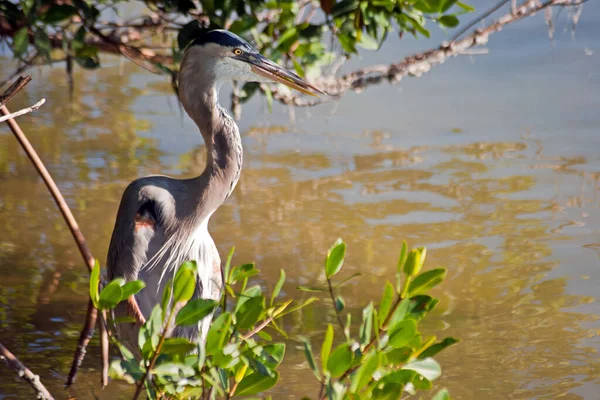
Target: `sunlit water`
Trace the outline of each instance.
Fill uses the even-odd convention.
[[[340,236],[350,245],[344,274],[363,273],[343,290],[349,308],[355,312],[372,299],[378,301],[385,279],[392,279],[401,239],[429,247],[427,267],[448,267],[448,280],[435,292],[443,301],[424,328],[428,333],[462,338],[461,344],[438,356],[445,372],[436,387],[446,386],[459,399],[600,398],[600,304],[599,232],[600,228],[600,6],[590,1],[580,21],[575,40],[566,32],[564,14],[554,41],[549,40],[541,15],[493,37],[489,55],[453,59],[419,79],[407,79],[399,85],[374,87],[360,95],[350,94],[340,102],[306,110],[297,108],[293,123],[286,107],[276,106],[271,114],[259,97],[244,109],[241,123],[246,165],[234,196],[212,217],[210,229],[222,255],[235,244],[235,262],[256,261],[263,273],[263,286],[272,288],[282,267],[289,277],[283,295],[301,299],[307,296],[294,288],[299,284],[322,285],[321,265],[325,251]],[[159,172],[187,178],[202,171],[204,155],[200,134],[180,109],[163,78],[150,75],[129,63],[107,60],[111,67],[95,72],[77,72],[74,96],[70,101],[66,77],[60,68],[35,72],[33,83],[9,105],[14,109],[48,98],[41,111],[19,120],[66,196],[96,257],[104,261],[120,196],[128,182],[140,176]],[[0,130],[0,340],[38,374],[58,399],[68,397],[62,388],[86,308],[87,273],[75,246],[47,191],[6,127]],[[276,399],[316,395],[318,387],[294,341],[289,341],[280,387],[273,394]],[[99,353],[96,338],[90,347],[78,382],[70,394],[82,399],[127,397],[126,387],[114,383],[104,392],[99,392]],[[445,35],[439,32],[431,41],[392,40],[377,54],[369,53],[348,67],[392,60],[438,43]],[[291,334],[321,333],[325,323],[334,321],[329,307],[319,305],[284,321]],[[2,365],[0,369],[0,399],[30,398],[33,392]],[[3,60],[1,74],[10,73],[10,65]]]

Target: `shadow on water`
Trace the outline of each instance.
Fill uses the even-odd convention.
[[[600,391],[598,278],[600,157],[589,146],[598,143],[599,120],[586,113],[593,101],[573,88],[560,102],[574,126],[546,126],[541,112],[514,125],[497,113],[475,112],[481,114],[456,128],[450,116],[444,129],[437,129],[438,121],[408,128],[396,120],[419,119],[428,98],[411,97],[412,86],[436,84],[436,76],[407,84],[404,94],[415,101],[400,112],[377,109],[378,118],[355,112],[369,101],[398,96],[397,88],[381,88],[343,101],[338,113],[330,115],[331,106],[297,112],[298,122],[289,125],[285,109],[276,107],[273,116],[266,113],[259,99],[246,109],[241,124],[245,150],[245,170],[231,199],[212,217],[210,229],[222,254],[235,244],[237,262],[256,260],[263,273],[264,285],[273,286],[282,267],[289,277],[282,295],[303,298],[296,285],[322,285],[321,264],[325,250],[340,235],[350,246],[345,273],[362,272],[362,276],[344,289],[348,308],[356,313],[370,300],[378,301],[384,280],[393,276],[401,239],[429,248],[427,265],[448,267],[449,279],[438,291],[442,304],[424,329],[434,334],[462,338],[463,342],[438,358],[445,370],[441,381],[456,398],[591,398]],[[70,102],[65,75],[58,69],[44,69],[11,105],[14,110],[46,96],[48,103],[38,112],[20,122],[62,189],[97,257],[104,261],[120,195],[128,182],[142,175],[167,172],[185,178],[202,171],[204,155],[200,136],[184,117],[162,80],[142,73],[130,63],[93,72],[76,72],[74,100]],[[87,272],[67,230],[46,190],[6,129],[0,132],[0,340],[25,362],[59,398],[67,398],[62,387],[86,308]],[[295,398],[316,393],[316,387],[294,342],[290,342],[281,385],[274,398]],[[319,332],[334,315],[324,314],[325,307],[315,307],[289,317],[284,324],[292,334]],[[94,338],[73,395],[85,399],[98,392],[98,344]],[[27,398],[31,390],[4,370],[0,378],[0,399]],[[100,397],[126,398],[125,386],[113,383]],[[576,138],[567,146],[553,132]],[[353,117],[357,127],[347,128]],[[596,57],[588,68],[599,65]]]

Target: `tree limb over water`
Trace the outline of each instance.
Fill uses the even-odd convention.
[[[360,92],[370,86],[384,82],[396,83],[406,76],[419,77],[435,66],[454,56],[470,53],[473,49],[486,44],[490,36],[508,25],[552,7],[579,7],[588,0],[526,0],[518,4],[515,0],[502,0],[488,9],[478,18],[467,24],[449,41],[427,51],[409,56],[394,64],[369,66],[336,77],[336,72],[342,62],[360,46],[373,49],[379,48],[393,28],[399,30],[401,37],[405,32],[430,37],[424,21],[429,21],[444,27],[456,27],[459,23],[457,16],[473,11],[472,7],[454,0],[446,1],[422,0],[418,5],[380,6],[358,1],[304,1],[293,3],[292,10],[271,10],[260,1],[244,7],[245,16],[238,10],[212,10],[206,2],[198,2],[204,8],[198,9],[192,3],[184,10],[174,7],[172,2],[146,2],[150,9],[148,14],[122,22],[108,22],[100,19],[102,9],[96,8],[95,4],[68,6],[57,0],[45,9],[33,10],[40,21],[52,29],[35,27],[29,22],[24,9],[0,15],[0,34],[4,39],[12,38],[11,48],[22,62],[17,74],[28,67],[45,63],[64,62],[71,77],[73,61],[77,61],[83,68],[97,68],[100,64],[98,53],[112,54],[124,56],[143,68],[155,73],[168,73],[176,83],[178,63],[185,45],[198,27],[223,27],[253,39],[258,48],[279,61],[294,67],[299,73],[307,72],[313,83],[325,90],[331,96],[320,98],[306,98],[278,87],[261,85],[259,90],[271,92],[272,98],[284,104],[299,106],[311,106],[338,98],[349,91]],[[234,114],[238,114],[242,103],[260,87],[255,85],[242,88],[234,93],[232,103]],[[335,43],[341,47],[340,56],[331,64],[332,59],[321,42],[325,31],[332,32],[331,51]],[[482,27],[471,29],[509,2],[511,11]],[[330,70],[324,75],[314,72],[324,65],[326,59]],[[315,10],[319,7],[325,17],[315,16]],[[265,23],[275,33],[266,33]],[[176,42],[169,32],[178,32]],[[457,7],[463,11],[451,13]],[[285,14],[294,14],[286,20]],[[56,5],[56,12],[50,13]],[[114,0],[115,5],[122,2]]]
[[[363,68],[339,77],[324,77],[318,80],[315,84],[332,96],[340,97],[348,91],[361,92],[369,86],[383,82],[396,83],[406,76],[419,77],[430,70],[434,66],[442,63],[452,57],[464,54],[471,49],[485,45],[491,35],[502,30],[505,26],[531,16],[549,7],[567,7],[580,6],[588,0],[550,0],[542,3],[536,0],[527,0],[516,7],[513,12],[506,14],[482,28],[476,30],[462,39],[458,39],[464,32],[458,33],[452,42],[445,42],[436,48],[417,54],[406,57],[398,63],[389,65],[376,65]],[[300,97],[288,91],[285,92],[273,89],[273,98],[283,103],[298,106],[313,106],[323,102],[325,98],[312,98]],[[484,18],[478,18],[473,26]]]

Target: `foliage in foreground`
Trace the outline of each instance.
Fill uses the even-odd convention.
[[[150,399],[160,398],[177,399],[191,398],[212,399],[257,395],[275,386],[279,378],[278,368],[285,355],[286,343],[276,340],[287,336],[277,321],[285,315],[307,306],[318,299],[312,297],[300,304],[277,300],[286,277],[283,270],[271,294],[266,297],[258,285],[249,286],[249,279],[259,273],[254,264],[231,266],[232,250],[224,267],[225,289],[220,302],[192,298],[196,283],[196,265],[191,262],[184,263],[166,289],[161,304],[157,305],[140,331],[138,345],[142,360],[137,360],[131,352],[111,334],[111,341],[120,349],[122,357],[111,364],[111,376],[136,385],[139,393],[144,387]],[[338,294],[340,287],[358,274],[337,282],[332,280],[341,270],[345,258],[346,244],[339,239],[328,252],[324,265],[327,288],[298,287],[305,291],[329,292],[338,323],[328,325],[319,342],[300,337],[308,364],[317,379],[314,393],[317,399],[345,400],[362,399],[398,399],[432,387],[432,381],[441,376],[441,367],[432,357],[459,340],[450,337],[437,342],[435,336],[423,337],[418,328],[420,321],[437,306],[438,300],[426,294],[445,279],[446,269],[435,269],[421,272],[426,252],[423,247],[409,251],[404,241],[398,264],[395,283],[387,281],[379,303],[370,302],[362,311],[362,318],[358,331],[354,332],[350,313],[344,314],[344,299]],[[98,264],[91,275],[90,296],[99,309],[110,310],[120,302],[144,288],[142,281],[126,282],[118,277],[98,292],[100,269]],[[215,312],[205,345],[168,336],[175,326],[191,326],[210,316]],[[443,389],[434,396],[435,400],[450,399],[447,391]],[[131,320],[110,320],[110,326],[121,323],[131,323]],[[317,345],[318,362],[312,344]]]

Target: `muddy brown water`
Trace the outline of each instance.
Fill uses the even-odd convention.
[[[438,356],[444,372],[436,387],[446,386],[457,399],[600,398],[600,235],[600,6],[592,1],[580,20],[575,39],[563,31],[564,17],[554,40],[548,40],[541,16],[504,32],[490,42],[490,55],[455,58],[420,79],[408,79],[396,86],[383,85],[313,109],[296,109],[293,121],[286,107],[276,106],[270,114],[263,99],[256,98],[244,110],[240,123],[245,153],[244,171],[234,194],[213,217],[209,228],[223,256],[235,244],[235,262],[256,261],[263,274],[261,284],[272,289],[282,267],[289,277],[283,294],[298,299],[307,298],[295,286],[323,284],[321,265],[325,250],[340,236],[348,243],[348,256],[343,274],[363,273],[343,290],[349,309],[356,311],[370,300],[378,301],[385,279],[392,279],[401,240],[428,247],[427,267],[448,267],[448,280],[435,292],[442,303],[423,328],[428,333],[462,338],[461,344]],[[13,110],[44,97],[49,101],[37,112],[19,121],[59,184],[96,256],[104,261],[119,199],[129,180],[158,172],[186,178],[202,171],[204,155],[201,138],[190,120],[183,116],[164,79],[148,74],[129,63],[108,59],[106,68],[93,72],[76,71],[73,99],[69,98],[66,78],[60,68],[35,70],[33,83],[9,105]],[[86,306],[87,273],[73,242],[47,191],[6,127],[0,128],[0,340],[38,374],[58,399],[68,397],[62,389]],[[276,399],[316,395],[318,388],[294,342],[290,341],[279,388],[272,393]],[[94,339],[72,394],[80,398],[128,398],[128,387],[113,383],[103,393],[98,388],[98,342]],[[318,305],[284,322],[291,335],[318,333],[334,318],[329,308]],[[440,32],[430,41],[392,41],[377,54],[365,53],[353,66],[388,61],[435,44],[445,36]],[[32,398],[31,390],[2,365],[0,369],[0,399]],[[12,65],[5,57],[0,64],[2,76],[10,72]]]

